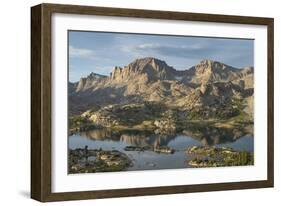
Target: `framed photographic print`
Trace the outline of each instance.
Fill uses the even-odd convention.
[[[274,172],[273,157],[274,152],[273,129],[273,19],[267,18],[159,11],[50,4],[41,4],[31,8],[31,93],[31,126],[31,197],[42,202],[51,201],[164,194],[273,187]]]

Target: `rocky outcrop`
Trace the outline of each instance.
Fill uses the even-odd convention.
[[[254,163],[253,155],[251,153],[243,151],[236,151],[231,148],[220,147],[211,147],[197,146],[193,146],[189,148],[187,148],[186,153],[195,156],[194,158],[186,162],[191,166],[196,167],[212,167],[233,166],[238,166],[253,165]]]
[[[76,92],[87,91],[85,90],[90,89],[97,86],[101,81],[105,80],[106,76],[98,74],[91,72],[93,73],[90,73],[87,77],[83,78],[81,78],[77,85],[76,90]]]
[[[70,174],[79,173],[83,173],[102,172],[106,172],[123,171],[132,166],[133,166],[133,164],[129,157],[126,154],[116,150],[110,150],[92,149],[88,149],[88,146],[85,146],[85,148],[78,148],[74,150],[70,149],[69,152],[69,157],[68,155],[69,161],[68,170]]]

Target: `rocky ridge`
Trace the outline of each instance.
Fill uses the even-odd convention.
[[[110,76],[106,76],[93,73],[75,83],[69,83],[69,107],[71,115],[78,115],[100,126],[133,126],[162,127],[168,129],[172,129],[166,125],[177,125],[181,122],[196,119],[236,119],[238,121],[251,121],[253,112],[253,98],[254,92],[253,83],[254,67],[247,67],[238,69],[216,61],[208,60],[203,60],[198,64],[184,71],[179,71],[168,65],[164,61],[150,57],[137,59],[126,66],[113,68]]]

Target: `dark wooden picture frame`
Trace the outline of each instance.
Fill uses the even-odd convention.
[[[162,11],[128,9],[99,7],[68,5],[48,4],[41,4],[31,8],[31,197],[42,202],[99,198],[120,197],[128,196],[151,195],[212,191],[242,189],[273,187],[274,181],[274,142],[273,138],[274,132],[274,112],[273,53],[274,21],[272,18],[251,17],[190,13]],[[267,50],[268,58],[267,63],[268,85],[268,124],[267,139],[268,143],[267,152],[267,180],[224,183],[206,184],[175,186],[169,186],[142,188],[89,191],[54,193],[51,190],[51,180],[52,176],[51,163],[51,123],[52,119],[51,110],[51,100],[52,96],[51,91],[51,16],[55,13],[61,13],[85,15],[115,16],[122,17],[149,18],[190,21],[232,23],[259,25],[266,25],[268,37],[267,42]]]

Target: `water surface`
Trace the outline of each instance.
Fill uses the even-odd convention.
[[[193,146],[205,146],[226,147],[230,147],[236,150],[241,151],[254,152],[254,139],[252,134],[238,129],[225,129],[204,127],[202,128],[195,128],[188,130],[181,131],[180,133],[170,134],[156,134],[150,131],[114,131],[107,129],[96,129],[76,134],[69,137],[69,149],[83,148],[87,145],[91,149],[116,150],[126,153],[133,162],[133,166],[127,169],[130,170],[167,169],[184,168],[190,167],[186,162],[194,157],[185,153],[186,148]],[[150,146],[154,147],[161,146],[167,146],[176,150],[173,154],[168,154],[158,153],[151,151],[126,151],[123,149],[127,146]]]

